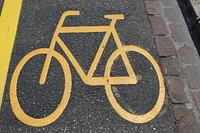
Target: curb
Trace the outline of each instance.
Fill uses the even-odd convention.
[[[197,16],[200,16],[200,4],[198,0],[189,0],[191,4],[192,5],[195,12]]]
[[[172,0],[168,1],[164,0],[144,0],[148,16],[152,26],[152,30],[155,42],[160,60],[161,68],[163,72],[166,83],[166,90],[168,94],[173,105],[174,112],[174,116],[176,120],[177,130],[178,128],[178,133],[198,133],[200,130],[200,63],[199,56],[192,40],[184,19],[178,4],[176,0]]]

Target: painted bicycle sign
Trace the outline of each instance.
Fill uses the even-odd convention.
[[[163,77],[159,66],[153,57],[145,50],[137,46],[129,45],[123,45],[118,35],[115,25],[119,19],[124,19],[124,14],[119,14],[105,15],[104,17],[111,20],[110,25],[106,26],[62,26],[67,16],[78,15],[81,13],[78,11],[65,11],[62,15],[59,21],[56,29],[52,38],[49,48],[41,48],[33,51],[24,56],[20,62],[18,63],[12,76],[10,88],[10,99],[12,108],[14,113],[19,120],[28,125],[37,127],[44,126],[48,125],[56,121],[63,112],[67,105],[71,94],[72,84],[71,72],[69,65],[64,57],[59,53],[55,50],[55,46],[59,45],[66,55],[71,63],[74,67],[80,76],[84,83],[93,86],[102,85],[100,86],[105,86],[105,91],[109,101],[114,109],[121,117],[130,122],[135,123],[145,123],[155,118],[161,109],[163,105],[165,97],[165,91]],[[46,80],[50,66],[51,61],[53,57],[59,62],[62,68],[64,73],[65,85],[64,92],[61,100],[57,108],[49,115],[43,118],[34,118],[26,114],[21,107],[18,99],[17,92],[17,84],[20,72],[28,61],[33,57],[39,55],[46,55],[39,83],[44,84]],[[135,52],[145,57],[151,64],[154,68],[156,72],[158,79],[159,87],[159,91],[157,100],[154,106],[151,110],[144,114],[137,115],[129,112],[124,109],[117,101],[115,97],[111,88],[111,85],[134,85],[138,83],[138,80],[133,68],[127,55],[128,52]],[[65,44],[59,36],[58,37],[59,33],[87,33],[89,32],[106,32],[96,54],[94,59],[87,74],[86,74],[69,49],[66,43]],[[108,40],[111,35],[113,36],[115,43],[116,41],[117,48],[111,55],[106,63],[105,72],[103,77],[95,77],[93,76],[102,55],[107,44]],[[111,70],[113,63],[119,56],[121,56],[125,67],[129,76],[110,76]]]

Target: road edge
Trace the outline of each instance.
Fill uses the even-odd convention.
[[[200,129],[200,63],[199,56],[193,42],[180,9],[178,4],[176,0],[172,0],[168,1],[164,0],[144,0],[149,19],[151,23],[153,35],[157,50],[160,60],[161,68],[163,72],[166,83],[166,90],[169,95],[170,99],[173,104],[174,115],[176,120],[177,128],[179,133],[187,132],[188,133],[198,133]]]

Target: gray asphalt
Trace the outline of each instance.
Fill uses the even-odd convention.
[[[68,10],[80,10],[80,16],[73,17],[69,17],[66,21],[64,25],[109,25],[111,21],[102,17],[106,14],[125,14],[125,19],[117,22],[116,27],[118,33],[121,40],[124,45],[134,45],[142,47],[150,53],[156,60],[158,59],[152,35],[150,24],[148,20],[143,1],[133,0],[67,0],[54,0],[32,1],[24,0],[19,23],[15,44],[13,50],[3,101],[2,108],[0,111],[0,133],[37,133],[88,132],[105,132],[114,133],[118,132],[155,133],[171,133],[176,132],[176,126],[170,101],[166,98],[164,107],[158,116],[151,121],[145,124],[133,124],[121,118],[114,110],[111,106],[108,100],[103,86],[91,86],[84,84],[77,72],[59,47],[55,49],[62,54],[69,63],[72,73],[72,92],[69,103],[63,113],[56,122],[44,127],[34,127],[28,126],[20,122],[15,116],[12,111],[9,99],[10,81],[14,70],[19,61],[29,52],[39,48],[48,48],[53,34],[62,13]],[[18,96],[21,106],[26,113],[31,116],[37,118],[41,118],[50,114],[57,106],[63,93],[64,80],[62,70],[58,62],[54,58],[52,61],[46,84],[39,86],[39,80],[45,56],[36,56],[26,64],[21,73],[18,83]],[[123,85],[113,86],[119,102],[125,108],[138,114],[144,113],[150,110],[154,105],[156,101],[158,92],[158,84],[156,74],[150,63],[144,57],[137,53],[129,53],[129,58],[136,73],[142,77],[142,80],[136,85],[121,86]],[[87,72],[93,60],[99,45],[105,33],[82,33],[80,34],[59,34],[60,38],[67,43],[69,48],[85,71]],[[112,52],[116,50],[115,42],[111,36],[94,76],[103,76],[106,62]],[[114,76],[127,75],[120,57],[115,62],[111,74]]]
[[[2,6],[4,2],[3,0],[0,0],[0,14],[1,16]]]

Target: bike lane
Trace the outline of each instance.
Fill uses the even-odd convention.
[[[110,104],[106,94],[104,86],[91,86],[87,85],[83,82],[75,69],[59,46],[54,47],[66,59],[70,66],[72,78],[72,92],[67,106],[61,116],[55,122],[43,127],[36,127],[28,126],[17,119],[12,110],[9,95],[11,78],[15,68],[21,59],[30,52],[36,49],[49,47],[53,35],[59,20],[63,12],[71,10],[79,10],[81,15],[68,17],[63,25],[68,26],[89,26],[109,25],[111,21],[102,17],[107,14],[124,14],[124,20],[118,20],[116,24],[116,29],[120,39],[124,45],[132,45],[141,47],[147,51],[158,61],[156,50],[152,37],[151,29],[144,6],[142,1],[80,1],[76,0],[66,1],[43,1],[39,2],[27,1],[23,1],[19,24],[11,61],[7,79],[3,101],[0,114],[0,128],[1,132],[88,132],[175,132],[174,118],[172,116],[172,112],[167,97],[161,111],[156,118],[149,122],[144,124],[137,124],[126,121],[121,116],[116,113]],[[40,76],[45,59],[44,55],[38,55],[27,62],[19,76],[17,87],[17,93],[20,104],[25,113],[35,118],[42,118],[47,116],[55,110],[61,100],[63,93],[65,84],[63,71],[58,61],[54,57],[51,63],[46,82],[43,86],[39,85]],[[140,54],[132,52],[130,52],[129,57],[130,61],[139,81],[137,85],[113,85],[112,87],[115,97],[122,106],[131,113],[138,114],[146,113],[154,106],[157,99],[158,91],[158,83],[155,71],[149,61]],[[86,74],[89,70],[90,66],[95,56],[99,46],[104,37],[105,33],[95,33],[61,34],[58,35],[64,42],[82,67]],[[98,77],[103,77],[106,64],[108,59],[117,47],[112,35],[109,39],[94,75]],[[128,76],[121,58],[119,57],[113,64],[111,76]],[[66,84],[70,84],[68,81]]]

